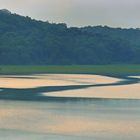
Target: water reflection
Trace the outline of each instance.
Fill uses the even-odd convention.
[[[23,139],[27,139],[27,137],[33,139],[37,135],[38,139],[42,137],[45,140],[45,138],[52,137],[53,140],[57,140],[58,137],[65,140],[71,138],[84,140],[89,139],[102,139],[100,140],[109,139],[136,139],[140,138],[139,131],[140,133],[140,101],[138,100],[134,101],[130,100],[85,100],[87,101],[82,100],[76,101],[72,100],[71,102],[70,100],[66,102],[51,101],[47,102],[36,102],[14,101],[0,101],[0,135],[3,131],[6,135],[5,137],[10,137],[14,138],[16,135]]]
[[[83,83],[86,78],[83,80],[81,76],[76,77],[76,79],[74,74],[72,79],[68,80],[62,79],[67,76],[62,77],[60,76],[50,76],[51,83],[45,86],[34,87],[34,83],[30,88],[17,87],[19,88],[11,87],[12,88],[5,87],[1,87],[0,96],[0,140],[28,140],[26,139],[35,140],[47,140],[45,139],[54,140],[140,140],[140,100],[136,99],[114,99],[94,98],[90,98],[61,97],[53,97],[45,96],[41,93],[47,93],[47,94],[63,92],[67,93],[68,92],[81,94],[81,92],[87,93],[92,87],[92,94],[95,89],[104,87],[108,88],[113,87],[117,88],[120,86],[128,86],[127,89],[132,86],[138,85],[139,79],[136,77],[126,78],[122,81],[118,81],[113,83],[102,83],[98,82],[93,84],[92,78],[87,84]],[[39,80],[37,79],[32,79],[24,77],[20,78],[18,76],[18,83],[20,79],[20,81],[19,85],[24,83],[22,79],[29,80]],[[138,88],[135,92],[139,94],[139,85]],[[35,83],[40,85],[44,80],[43,81]],[[45,79],[46,84],[48,79],[41,77]],[[60,83],[56,83],[60,80]],[[9,78],[4,78],[5,80]],[[81,79],[83,81],[80,83]],[[32,82],[30,81],[28,84]],[[15,86],[13,82],[13,86]],[[54,85],[59,84],[61,85]]]

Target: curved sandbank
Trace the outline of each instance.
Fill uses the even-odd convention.
[[[110,84],[119,82],[123,80],[123,79],[116,78],[112,77],[96,75],[90,75],[82,74],[84,75],[78,74],[40,74],[36,75],[16,75],[16,76],[11,75],[5,76],[7,75],[0,76],[0,87],[5,88],[10,88],[23,89],[40,87],[47,86],[60,86],[77,85],[88,85],[105,84]]]
[[[81,89],[70,91],[52,92],[50,93],[44,93],[42,94],[46,96],[57,97],[72,97],[89,98],[102,98],[119,99],[140,99],[140,84],[133,84],[131,85],[114,86],[110,86],[94,87],[92,89],[92,87],[84,89]]]
[[[6,88],[15,89],[23,89],[21,90],[27,89],[41,87],[52,87],[52,88],[56,86],[65,86],[86,85],[90,85],[89,87],[73,89],[63,90],[59,90],[52,92],[45,91],[41,92],[41,95],[45,97],[61,97],[90,98],[103,98],[124,99],[140,99],[140,83],[136,83],[130,84],[125,83],[127,84],[116,84],[129,80],[127,79],[122,79],[113,77],[97,75],[77,74],[39,74],[37,75],[29,75],[19,76],[21,75],[15,76],[4,76],[4,75],[0,77],[0,89]],[[133,77],[132,75],[132,78],[139,78],[139,76],[137,77]]]
[[[137,84],[120,85],[101,86],[97,86],[91,87],[84,89],[71,90],[58,92],[44,93],[42,94],[46,96],[57,97],[71,97],[89,98],[104,98],[121,99],[140,99],[140,83],[135,83]],[[97,77],[97,74],[96,77],[94,77],[95,82],[96,80],[102,82],[99,84],[105,84],[109,83],[111,84],[116,83],[124,80],[116,78],[115,78],[103,76]],[[128,76],[131,78],[136,78],[140,79],[140,76]],[[82,79],[85,80],[89,80],[87,79]],[[93,78],[92,75],[91,78]]]

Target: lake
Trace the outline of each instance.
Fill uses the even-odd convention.
[[[29,139],[34,140],[47,140],[45,139],[54,140],[102,140],[139,140],[140,136],[139,132],[140,132],[140,89],[139,76],[119,77],[115,77],[96,75],[80,75],[54,74],[46,74],[42,75],[2,75],[0,79],[0,140],[25,140]]]

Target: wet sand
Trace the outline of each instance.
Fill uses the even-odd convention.
[[[91,98],[104,98],[121,99],[140,99],[140,84],[134,84],[130,85],[116,86],[107,86],[88,88],[83,90],[83,89],[77,90],[70,92],[72,91],[51,92],[53,93],[43,93],[43,95],[54,97],[74,97]]]
[[[69,88],[69,90],[55,90],[53,93],[53,90],[50,92],[44,90],[41,94],[42,96],[53,97],[71,97],[92,98],[105,98],[126,99],[140,99],[140,93],[139,95],[140,87],[140,83],[124,84],[117,84],[126,80],[127,79],[123,79],[114,77],[95,75],[91,75],[71,74],[46,74],[42,75],[33,75],[27,76],[29,75],[21,76],[1,76],[0,78],[1,84],[0,82],[0,87],[2,88],[21,89],[27,89],[41,87],[50,87],[57,86],[58,88],[62,86],[73,86],[80,85],[78,86],[86,85],[90,85],[89,87],[81,88],[83,89],[77,88],[73,89]],[[135,76],[131,78],[139,78],[139,76]],[[2,89],[0,91],[1,92]]]
[[[0,76],[0,82],[1,80],[0,87],[7,88],[20,88],[18,89],[26,88],[30,88],[48,86],[56,86],[73,85],[83,85],[100,84],[108,84],[115,83],[121,81],[121,79],[117,78],[110,77],[106,76],[94,75],[90,75],[72,74],[42,74],[38,75],[30,75],[32,76],[27,75],[21,76],[23,75],[15,75],[17,76],[9,75],[8,76],[4,75]]]

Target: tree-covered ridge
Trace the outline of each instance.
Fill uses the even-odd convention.
[[[66,64],[74,64],[72,65],[79,64],[79,65],[86,64],[86,65],[93,64],[114,64],[119,63],[123,64],[128,63],[126,64],[133,63],[140,63],[140,29],[130,29],[112,28],[105,26],[86,27],[80,28],[73,27],[69,28],[64,24],[58,24],[40,21],[35,20],[28,17],[21,16],[16,14],[11,14],[10,12],[1,10],[0,13],[0,64],[4,65],[5,64],[15,64],[19,65],[24,64],[29,64],[36,65],[40,64],[44,65],[49,64],[55,64],[59,65]]]

